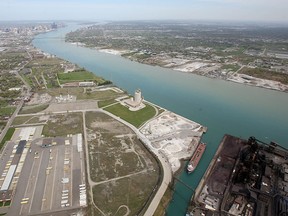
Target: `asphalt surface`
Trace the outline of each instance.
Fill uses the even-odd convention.
[[[70,153],[72,152],[69,166],[65,165],[64,164],[65,157],[68,155],[66,149],[67,146],[63,145],[59,147],[52,146],[52,153],[47,149],[37,146],[43,150],[37,150],[39,158],[35,158],[34,152],[35,150],[28,154],[21,173],[21,179],[18,183],[15,195],[9,213],[6,215],[34,215],[45,214],[49,215],[53,212],[57,215],[66,215],[71,212],[71,208],[79,209],[79,184],[85,183],[84,165],[83,161],[83,151],[80,155],[74,142],[71,146]],[[145,216],[153,215],[172,178],[172,173],[171,168],[165,157],[158,152],[151,144],[151,142],[132,125],[113,115],[104,111],[102,111],[128,126],[134,131],[137,135],[158,158],[162,165],[163,169],[163,179],[156,193],[145,214]],[[61,207],[62,192],[67,190],[69,191],[68,196],[70,207]],[[69,184],[65,184],[61,183],[63,177],[69,177]],[[21,205],[22,198],[29,198],[29,203]],[[48,167],[52,167],[50,172],[47,176],[46,171]],[[51,155],[55,163],[51,162]],[[94,107],[94,111],[99,109]],[[90,183],[90,179],[88,175],[88,180]],[[92,108],[89,107],[86,111]],[[86,131],[84,129],[84,136]]]
[[[79,185],[85,183],[84,166],[81,160],[83,157],[83,152],[78,153],[76,139],[64,137],[62,138],[53,138],[51,143],[56,144],[46,148],[41,147],[42,142],[42,138],[38,138],[31,142],[26,148],[27,153],[16,187],[10,208],[6,216],[25,215],[30,215],[49,214],[56,211],[61,216],[61,212],[65,215],[73,210],[77,212],[80,207],[80,194]],[[6,168],[5,167],[7,163],[11,158],[14,145],[13,142],[5,147],[5,149],[1,158],[0,169],[1,175]],[[62,200],[67,200],[68,206],[61,205]],[[66,183],[62,182],[64,177],[70,180]],[[69,140],[70,145],[65,145],[65,140]],[[20,130],[16,130],[16,138],[19,133]],[[25,200],[27,203],[20,204]],[[28,149],[30,144],[31,151]]]

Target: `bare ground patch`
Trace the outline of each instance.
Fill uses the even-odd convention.
[[[94,202],[98,204],[98,205],[105,214],[110,216],[115,214],[120,206],[127,206],[130,212],[129,215],[136,215],[140,211],[142,206],[144,205],[147,198],[150,194],[155,182],[157,181],[157,177],[151,172],[149,173],[143,173],[122,179],[99,185],[93,187],[93,194]]]
[[[94,201],[99,208],[107,215],[114,215],[121,205],[121,211],[127,210],[130,215],[135,215],[141,208],[152,192],[158,180],[159,168],[156,161],[144,147],[132,130],[126,126],[109,116],[103,113],[97,112],[86,112],[86,122],[88,141],[89,152],[90,174],[92,180],[97,184],[93,188],[93,193]]]
[[[83,124],[82,113],[66,113],[64,114],[50,115],[49,119],[43,129],[43,135],[47,137],[64,136],[68,134],[73,134],[82,133],[83,129]]]

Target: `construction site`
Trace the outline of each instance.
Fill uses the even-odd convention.
[[[166,157],[168,161],[171,166],[172,172],[176,172],[180,168],[181,164],[180,159],[189,159],[194,152],[203,134],[207,129],[199,124],[169,111],[165,111],[158,116],[147,123],[141,128],[140,127],[140,131],[151,143],[153,148],[158,151],[164,156]]]

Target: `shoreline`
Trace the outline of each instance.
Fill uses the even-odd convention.
[[[151,143],[151,148],[157,151],[162,154],[167,162],[170,166],[174,176],[178,171],[182,172],[181,166],[182,160],[187,160],[192,157],[195,151],[196,147],[202,138],[203,134],[207,131],[206,127],[196,122],[186,118],[171,111],[167,110],[162,113],[147,121],[142,127],[138,129],[140,133],[144,135]],[[192,130],[186,136],[185,138],[181,137],[182,135],[187,129]],[[184,130],[182,127],[184,124],[186,127]]]
[[[193,72],[202,67],[197,68],[197,66],[195,67],[193,71],[189,71],[189,64],[193,64],[197,65],[198,64],[196,63],[205,65],[207,63],[197,61],[192,63],[191,62],[189,63],[190,60],[186,63],[178,65],[175,67],[165,67],[155,64],[151,64],[140,62],[139,61],[122,56],[122,54],[126,54],[132,52],[131,50],[125,50],[107,49],[103,49],[95,47],[89,47],[85,45],[87,44],[75,42],[67,42],[78,46],[79,46],[92,49],[97,51],[100,52],[109,54],[119,56],[125,59],[137,62],[138,63],[147,65],[151,66],[160,67],[164,69],[170,69],[176,72],[184,73],[189,74],[193,74],[213,79],[215,79],[227,81],[240,84],[243,85],[247,85],[255,87],[263,88],[269,90],[273,90],[281,92],[288,93],[288,85],[286,85],[276,81],[263,79],[251,76],[244,74],[239,74],[235,71],[231,76],[226,79],[220,78],[222,77],[217,77],[207,76]],[[212,63],[215,64],[217,63]]]
[[[178,200],[175,200],[175,203],[176,201],[178,206]],[[178,110],[177,114],[179,112]],[[193,184],[192,182],[191,184]],[[174,208],[173,206],[172,208]],[[153,68],[152,67],[152,69],[153,69]],[[180,111],[180,113],[181,113],[181,112]]]

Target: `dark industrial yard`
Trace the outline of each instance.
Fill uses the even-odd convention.
[[[199,185],[194,196],[192,206],[190,210],[192,215],[201,215],[201,213],[206,213],[206,215],[244,215],[251,216],[258,215],[264,216],[287,215],[288,207],[288,201],[287,197],[288,193],[288,151],[277,144],[273,142],[269,144],[264,143],[251,136],[248,140],[242,139],[228,135],[226,135],[219,147],[209,167]]]

